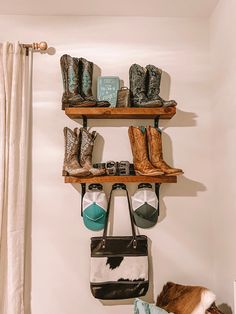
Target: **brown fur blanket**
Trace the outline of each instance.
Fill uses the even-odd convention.
[[[215,301],[215,297],[214,293],[206,288],[198,286],[188,286],[177,284],[170,282],[168,282],[163,288],[162,292],[160,294],[157,299],[156,305],[164,309],[168,312],[171,312],[175,314],[196,314],[215,313],[213,314],[221,313],[217,308],[214,303]]]

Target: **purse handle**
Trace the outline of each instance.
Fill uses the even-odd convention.
[[[129,196],[128,191],[125,184],[121,183],[115,183],[117,184],[113,184],[112,187],[109,197],[108,205],[107,210],[107,218],[105,223],[103,235],[102,240],[102,248],[105,248],[106,241],[107,235],[108,223],[109,219],[110,207],[112,195],[112,192],[117,189],[121,189],[126,191],[127,200],[128,202],[129,212],[131,224],[133,240],[133,248],[136,248],[137,246],[136,231],[135,233],[134,219],[132,214]]]

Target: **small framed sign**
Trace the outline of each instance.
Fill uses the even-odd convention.
[[[104,100],[108,101],[111,105],[111,107],[115,107],[116,106],[117,98],[117,91],[119,90],[120,86],[120,82],[119,77],[113,76],[99,76],[97,82],[97,97],[99,101],[103,101]]]

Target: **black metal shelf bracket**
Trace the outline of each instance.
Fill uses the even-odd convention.
[[[81,217],[83,217],[83,198],[86,192],[86,183],[81,183]]]
[[[159,127],[159,122],[160,116],[156,116],[154,119],[154,127],[157,128]]]
[[[159,216],[159,211],[160,197],[160,185],[162,184],[158,183],[155,183],[155,191],[158,201],[157,216]]]
[[[87,116],[82,115],[83,123],[83,128],[87,129]]]

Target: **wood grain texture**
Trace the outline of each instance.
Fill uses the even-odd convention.
[[[153,183],[176,183],[177,181],[177,177],[175,176],[151,176],[153,177],[145,176],[110,176],[90,177],[80,177],[64,176],[65,183],[117,183],[115,182],[124,183],[144,182]]]
[[[176,107],[169,107],[165,108],[161,107],[157,108],[112,108],[106,107],[104,108],[65,108],[65,114],[72,119],[78,119],[84,116],[91,119],[153,119],[159,116],[160,119],[171,119],[175,115],[176,111]]]

